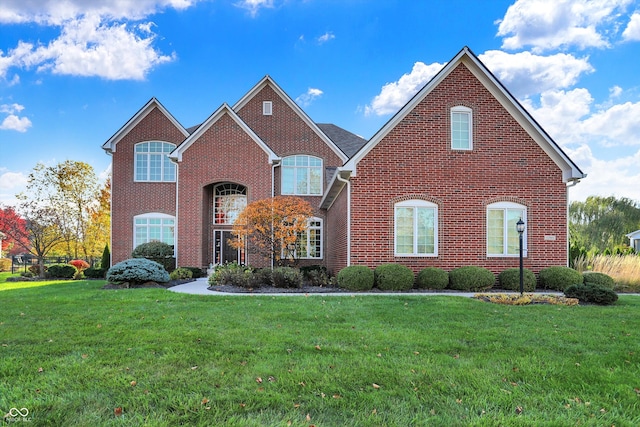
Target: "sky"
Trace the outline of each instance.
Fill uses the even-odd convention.
[[[316,123],[333,123],[368,139],[462,48],[468,46],[588,176],[569,190],[570,201],[583,201],[590,195],[640,200],[640,0],[157,0],[2,0],[0,4],[0,204],[15,205],[15,194],[24,191],[28,176],[38,162],[51,166],[66,160],[86,161],[103,180],[110,172],[110,158],[100,147],[150,99],[155,96],[185,128],[201,123],[224,102],[233,105],[267,73]],[[512,176],[517,186],[517,170]]]

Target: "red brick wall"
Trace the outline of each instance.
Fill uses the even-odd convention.
[[[345,187],[336,199],[331,207],[327,212],[327,220],[325,226],[326,233],[325,242],[325,249],[329,244],[330,251],[325,250],[326,266],[328,270],[331,274],[336,275],[347,263],[347,208],[348,204],[347,191],[347,187]]]
[[[428,266],[437,266],[447,270],[466,265],[484,266],[497,273],[508,267],[518,267],[519,259],[486,257],[486,205],[498,201],[513,201],[527,206],[528,253],[524,266],[536,272],[549,265],[566,265],[567,244],[566,189],[560,170],[464,65],[460,65],[389,133],[357,166],[357,176],[352,179],[352,264],[363,264],[372,267],[389,262],[403,263],[416,271]],[[415,197],[437,203],[439,207],[438,257],[394,257],[394,202]],[[461,105],[473,108],[473,151],[450,150],[450,107]],[[545,240],[545,235],[555,236],[555,240]]]
[[[113,183],[111,228],[112,226],[112,243],[111,247],[112,263],[116,263],[129,258],[133,249],[133,216],[141,214],[155,212],[175,215],[175,183],[149,182],[134,182],[134,145],[139,142],[152,141],[163,141],[178,144],[183,141],[184,136],[160,110],[154,109],[145,117],[125,136],[117,143],[112,162],[112,175]]]
[[[212,262],[210,246],[214,227],[211,214],[212,202],[210,194],[212,184],[227,182],[237,183],[247,187],[247,202],[271,197],[271,166],[268,161],[268,155],[244,131],[230,116],[225,114],[185,151],[179,166],[179,184],[178,247],[177,262],[179,266],[206,266]],[[229,229],[232,227],[216,225],[215,229]],[[254,264],[250,257],[249,263]]]

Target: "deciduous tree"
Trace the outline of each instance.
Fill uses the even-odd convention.
[[[306,230],[308,219],[312,216],[313,210],[308,202],[298,197],[288,196],[279,196],[271,198],[260,200],[248,204],[235,221],[232,232],[235,237],[231,244],[237,248],[246,247],[248,251],[256,253],[279,264],[286,260],[295,261],[295,248],[299,234]]]

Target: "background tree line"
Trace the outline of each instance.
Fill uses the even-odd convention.
[[[45,256],[65,256],[77,259],[99,258],[110,239],[110,206],[111,184],[110,178],[101,185],[91,165],[83,162],[68,160],[53,166],[46,166],[39,162],[29,175],[26,190],[15,196],[18,200],[17,206],[0,206],[0,230],[7,236],[5,253],[16,254],[24,251],[38,257],[41,267]]]

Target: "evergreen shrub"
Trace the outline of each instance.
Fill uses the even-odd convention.
[[[489,289],[493,287],[495,283],[495,275],[489,270],[483,267],[475,266],[465,266],[454,269],[449,272],[449,285],[451,289],[463,291],[479,291]]]
[[[181,267],[181,268],[190,270],[192,274],[192,278],[196,279],[197,278],[201,278],[206,276],[206,273],[202,268],[198,267],[192,267],[186,266],[188,267]]]
[[[519,291],[520,289],[520,268],[508,268],[500,273],[498,277],[499,288],[506,290]],[[533,292],[536,287],[536,278],[534,273],[530,270],[525,268],[523,271],[523,283],[524,291]]]
[[[300,288],[303,283],[303,276],[299,269],[291,267],[278,267],[273,270],[272,275],[273,284],[275,287],[286,288]]]
[[[151,241],[153,242],[144,243],[137,246],[132,253],[132,258],[145,258],[156,262],[164,266],[165,270],[169,272],[175,270],[175,262],[173,246],[163,242],[157,241]]]
[[[382,290],[392,291],[397,290],[407,290],[413,288],[415,279],[414,275],[411,269],[401,264],[390,263],[388,264],[383,264],[375,268],[374,273],[374,282],[376,287]]]
[[[428,267],[423,269],[419,272],[417,276],[416,281],[417,288],[424,289],[444,289],[448,286],[449,282],[449,274],[444,270],[440,268],[434,267]]]
[[[273,281],[272,272],[271,268],[258,268],[253,270],[250,280],[250,288],[258,288],[264,286],[273,286]]]
[[[583,278],[585,284],[590,283],[598,284],[613,290],[615,283],[612,277],[606,274],[598,272],[583,272]]]
[[[77,268],[72,265],[68,264],[52,264],[54,265],[49,265],[47,271],[47,275],[52,278],[67,279],[71,279],[75,276],[78,271]]]
[[[110,252],[108,244],[106,244],[102,254],[100,267],[106,272],[110,267]]]
[[[353,291],[364,291],[372,289],[374,284],[374,272],[369,267],[360,265],[351,265],[340,270],[337,276],[337,283],[339,287]]]
[[[133,286],[142,284],[151,281],[159,283],[167,283],[170,279],[169,274],[162,265],[154,261],[143,258],[133,258],[117,263],[108,270],[106,274],[106,280],[111,283],[118,284],[128,283]]]
[[[576,298],[581,302],[602,305],[613,305],[618,299],[617,293],[610,288],[600,284],[591,282],[589,283],[585,283],[570,285],[564,290],[565,296],[572,298]]]
[[[83,271],[84,274],[86,278],[93,279],[103,279],[105,276],[106,270],[105,270],[101,268],[92,268],[90,267]]]
[[[231,285],[246,288],[252,287],[251,281],[252,273],[252,268],[234,262],[216,266],[214,272],[209,277],[208,281],[210,285],[215,286]]]
[[[172,280],[181,280],[190,279],[194,276],[193,275],[192,271],[186,268],[181,267],[172,271],[169,276],[171,281]]]
[[[553,267],[548,267],[541,270],[538,277],[540,287],[544,289],[560,291],[564,291],[570,284],[580,284],[584,281],[582,274],[572,268],[561,266],[551,266]]]

